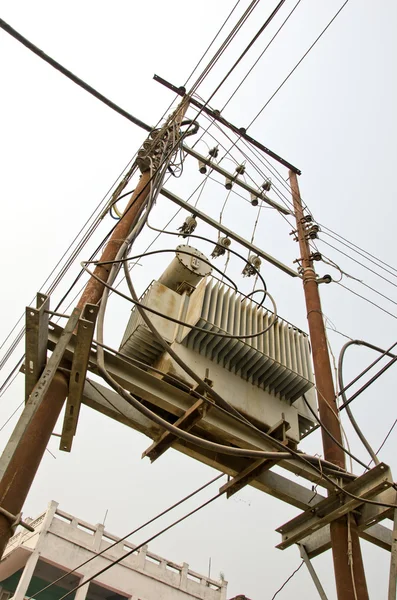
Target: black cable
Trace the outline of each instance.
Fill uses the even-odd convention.
[[[285,25],[296,9],[302,0],[298,0],[297,2],[279,28],[254,63],[241,81],[236,88],[222,108],[221,111],[222,113],[226,107],[231,101],[237,92],[241,87],[248,77],[252,71],[261,59],[272,43],[276,38]]]
[[[14,38],[39,57],[79,86],[112,109],[113,110],[133,123],[148,132],[152,131],[152,128],[126,111],[106,97],[87,83],[78,77],[44,52],[23,36],[2,19],[0,19],[0,27]]]
[[[396,345],[397,347],[397,342],[393,343],[386,351],[378,347],[367,342],[361,340],[357,340],[362,343],[361,344],[382,354],[378,357],[369,365],[358,374],[358,375],[339,391],[338,396],[342,395],[343,391],[344,393],[365,374],[377,364],[383,357],[388,356],[393,359],[396,355],[391,353],[391,351]]]
[[[357,391],[338,408],[341,410],[349,404],[371,385],[375,381],[387,370],[397,361],[397,356],[396,356],[390,361],[381,369]]]
[[[275,310],[272,314],[273,318],[270,324],[265,328],[259,332],[253,334],[243,335],[238,335],[222,333],[208,330],[188,323],[176,318],[172,317],[134,300],[128,296],[124,294],[101,279],[83,265],[93,262],[96,265],[102,265],[119,263],[121,264],[144,256],[141,254],[124,259],[120,259],[112,261],[85,261],[82,266],[88,274],[99,282],[108,289],[137,306],[143,308],[144,310],[182,326],[217,337],[239,340],[251,339],[262,335],[268,331],[273,326],[277,319],[277,314]],[[163,249],[146,253],[146,256],[166,252],[175,252],[175,249]],[[266,296],[270,298],[275,309],[275,304],[273,298],[267,290]],[[191,255],[191,253],[179,250],[178,252]],[[201,258],[201,262],[207,262]]]
[[[205,51],[188,77],[184,84],[185,88],[189,81],[208,52],[229,20],[232,15],[239,4],[241,0],[237,0],[236,4],[234,6],[223,23]]]
[[[352,413],[350,407],[346,403],[347,399],[344,387],[343,376],[343,362],[346,351],[351,345],[363,346],[374,349],[372,345],[360,340],[351,340],[345,343],[340,352],[338,362],[338,380],[342,401],[354,429],[375,464],[379,464],[379,459],[361,430]]]
[[[393,273],[379,264],[377,263],[381,263],[389,268],[393,270],[397,273],[397,269],[384,261],[378,258],[364,249],[350,241],[345,238],[331,229],[320,223],[319,223],[324,234],[334,239],[351,250],[352,250],[367,260],[397,278],[397,274]],[[364,255],[367,254],[370,258]],[[374,259],[376,260],[371,260],[371,258]],[[324,229],[328,231],[323,231]],[[363,251],[365,254],[362,254]]]
[[[358,458],[354,455],[338,441],[325,425],[312,408],[305,395],[306,394],[302,394],[304,402],[313,416],[320,426],[326,433],[336,444],[345,453],[362,466],[368,471],[368,466]]]
[[[257,119],[263,111],[277,94],[284,85],[299,66],[314,47],[331,25],[347,4],[349,0],[345,0],[343,4],[339,9],[320,34],[308,49],[283,81],[267,101],[254,118],[249,124],[246,129],[248,130]]]
[[[397,288],[397,284],[391,281],[376,271],[367,266],[343,251],[326,241],[327,240],[320,239],[319,241],[323,243],[332,248],[338,252],[361,266],[377,276],[387,282],[391,285]]]
[[[175,521],[152,536],[137,546],[113,561],[108,565],[88,578],[59,598],[58,600],[63,600],[70,595],[114,566],[124,560],[129,556],[161,535],[199,511],[223,495],[224,492],[220,492],[199,506]],[[29,599],[33,600],[33,598]]]
[[[98,557],[104,554],[120,543],[138,532],[183,503],[211,485],[225,475],[222,472],[221,474],[212,479],[164,510],[127,534],[105,548],[77,566],[62,575],[58,578],[36,592],[35,592],[34,597],[28,598],[28,600],[34,600],[38,595],[52,587],[57,583]],[[95,386],[90,382],[93,387]]]
[[[347,286],[343,285],[340,281],[334,281],[334,283],[335,283],[351,293],[356,296],[359,297],[368,303],[374,306],[386,314],[387,314],[397,320],[397,316],[366,297],[353,290]]]
[[[303,566],[304,562],[303,559],[302,562],[300,564],[292,573],[286,580],[278,590],[276,591],[271,600],[274,600],[278,594],[282,591],[287,584],[301,568]]]
[[[219,90],[224,83],[241,61],[260,36],[268,26],[277,14],[285,2],[287,0],[280,0],[275,8],[246,47],[240,55],[224,77],[212,93],[206,104],[212,99]]]

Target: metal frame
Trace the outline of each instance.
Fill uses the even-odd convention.
[[[50,298],[43,294],[38,293],[36,297],[36,308],[26,307],[25,314],[25,400],[26,403],[32,391],[43,371],[47,361],[47,352],[48,330]]]
[[[39,407],[49,386],[52,381],[64,355],[64,353],[72,337],[81,312],[79,309],[74,309],[64,329],[61,329],[58,342],[54,348],[53,352],[33,390],[2,454],[0,460],[0,478],[2,477],[11,460],[16,448],[32,418]]]
[[[315,531],[317,531],[326,525],[355,509],[362,504],[364,499],[370,498],[376,495],[380,492],[393,486],[393,481],[389,467],[382,462],[359,477],[354,481],[344,486],[344,489],[351,494],[358,497],[358,500],[339,491],[333,494],[310,509],[275,530],[282,534],[282,541],[277,547],[284,550],[293,544],[299,542]]]
[[[207,105],[202,103],[190,96],[188,96],[189,102],[211,117],[224,125],[238,135],[281,164],[301,176],[301,171],[296,167],[269,149],[246,133],[246,128],[239,128],[222,117],[219,111],[210,109]],[[154,75],[153,79],[166,87],[175,93],[183,97],[186,96],[186,89],[183,87],[177,87],[157,75]]]
[[[251,194],[260,200],[262,200],[270,206],[285,215],[293,215],[292,211],[271,199],[265,194],[263,190],[259,190],[248,185],[243,179],[239,179],[237,173],[231,174],[216,163],[211,158],[205,157],[192,148],[183,144],[183,151],[205,164],[213,170],[217,172]]]
[[[223,224],[216,221],[187,202],[178,197],[177,195],[164,188],[160,189],[161,194],[182,208],[190,212],[194,212],[197,218],[213,227],[249,250],[253,252],[263,259],[284,272],[293,277],[299,277],[298,273],[294,270],[259,248],[238,235],[234,232],[223,225]]]
[[[327,597],[319,579],[306,551],[304,544],[299,544],[299,548],[301,557],[305,563],[321,599],[322,600],[327,600]]]
[[[77,425],[80,411],[81,400],[83,392],[95,326],[96,319],[99,309],[99,305],[87,304],[84,308],[82,315],[79,319],[77,328],[76,345],[73,357],[72,366],[69,384],[69,392],[66,404],[64,419],[59,448],[62,451],[70,452],[72,447],[73,438],[76,432]]]
[[[354,508],[360,537],[388,550],[392,549],[392,531],[376,522],[391,516],[391,508],[365,505],[360,507],[360,502],[335,494],[327,498],[271,470],[270,462],[233,457],[205,450],[191,444],[164,436],[162,429],[144,417],[115,392],[96,382],[85,379],[81,401],[90,407],[156,440],[151,447],[152,451],[163,450],[157,443],[166,441],[164,449],[171,444],[177,450],[233,477],[228,487],[228,496],[247,484],[305,511],[302,522],[298,522],[299,532],[294,531],[294,537],[304,544],[308,557],[312,558],[327,549],[330,543],[328,522]],[[190,409],[192,413],[200,409],[197,402],[192,408],[192,395],[170,384],[137,365],[105,350],[105,363],[111,375],[127,389],[159,409],[182,419]],[[61,361],[72,364],[78,338],[73,333],[79,321],[80,311],[74,310],[64,330],[57,324],[49,324],[48,347],[53,352],[36,387],[36,393],[32,394],[0,461],[1,470],[11,457],[17,441],[36,408],[49,382],[48,377],[52,378]],[[211,410],[200,415],[200,420],[193,419],[192,430],[198,435],[242,447],[272,449],[271,442],[265,440],[244,424],[233,420],[227,415]],[[347,485],[347,489],[360,496],[370,496],[381,502],[390,503],[395,502],[395,490],[391,488],[391,476],[388,467],[382,464]],[[309,466],[299,465],[294,461],[282,460],[280,466],[316,484],[332,490],[333,486],[322,480],[318,482],[318,474]],[[87,368],[96,374],[96,353],[94,347],[89,354]],[[151,452],[149,448],[145,454],[149,456]],[[292,531],[296,523],[290,526]]]

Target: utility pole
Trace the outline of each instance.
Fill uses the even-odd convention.
[[[57,370],[38,408],[32,412],[32,416],[22,428],[21,423],[25,417],[23,412],[10,440],[10,459],[6,464],[0,482],[0,508],[16,516],[16,524],[44,453],[69,391],[69,379],[63,370]],[[143,146],[141,160],[148,156],[150,166],[141,169],[143,172],[137,185],[120,220],[114,228],[104,249],[99,262],[113,261],[132,229],[151,190],[151,179],[159,166],[166,168],[172,154],[177,148],[177,141],[172,138],[163,143],[163,136],[172,122],[178,137],[180,128],[188,103],[184,99],[163,127],[152,135]],[[94,273],[98,279],[91,276],[73,313],[80,315],[87,304],[99,304],[105,288],[102,282],[107,282],[111,270],[112,264],[99,265],[95,268]],[[13,524],[0,511],[0,559],[14,530]],[[159,146],[164,154],[163,165],[157,165],[161,154]],[[36,385],[29,398],[27,404],[31,403],[38,384]],[[18,435],[16,431],[23,429],[22,435]],[[11,444],[13,436],[16,441]]]
[[[69,383],[68,378],[63,371],[57,371],[38,409],[34,414],[24,433],[18,443],[0,481],[0,506],[14,515],[18,515],[21,511],[52,433],[61,411],[69,390]],[[101,261],[108,261],[114,259],[119,249],[130,230],[140,209],[147,198],[150,188],[148,184],[151,174],[147,172],[142,174],[137,187],[134,191],[122,217],[114,229],[102,254]],[[100,300],[105,286],[91,277],[77,305],[80,314],[86,303],[97,304]],[[10,520],[0,513],[0,558],[13,532]],[[106,282],[112,265],[98,265],[95,270],[95,274]]]
[[[322,435],[324,458],[340,467],[345,468],[345,454],[342,448],[342,438],[326,335],[316,274],[314,268],[309,243],[307,222],[304,213],[296,173],[290,170],[289,174],[300,252],[300,257],[304,290],[312,351],[320,419],[324,428],[321,429]],[[356,529],[353,515],[348,515],[331,523],[330,528],[333,559],[338,600],[369,600],[358,534]],[[325,428],[330,432],[340,445],[326,432]]]

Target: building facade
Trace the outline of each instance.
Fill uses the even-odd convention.
[[[180,565],[149,552],[146,545],[75,591],[71,590],[137,546],[108,533],[101,524],[92,525],[59,509],[57,503],[52,501],[45,512],[30,522],[34,532],[22,529],[11,538],[0,564],[0,600],[33,598],[43,600],[60,600],[69,591],[68,600],[226,600],[227,581],[216,581],[191,570],[187,564]],[[96,553],[104,550],[104,554],[95,558]]]

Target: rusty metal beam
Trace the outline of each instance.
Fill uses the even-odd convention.
[[[301,541],[310,534],[335,521],[353,510],[362,504],[364,499],[371,498],[381,491],[387,489],[393,485],[392,477],[389,467],[383,463],[381,463],[352,482],[346,485],[344,489],[358,498],[358,500],[340,492],[334,493],[326,499],[320,502],[313,508],[306,511],[294,519],[278,528],[277,531],[282,534],[282,541],[277,547],[283,550],[293,544]]]
[[[210,407],[203,399],[198,399],[174,424],[175,426],[185,431],[189,431],[195,425],[202,420]],[[169,431],[164,431],[157,441],[153,442],[149,448],[142,453],[142,458],[148,457],[153,462],[169,449],[178,438]]]
[[[38,293],[36,297],[36,308],[26,307],[25,316],[26,329],[25,338],[25,401],[26,403],[33,389],[40,377],[43,371],[47,361],[47,351],[49,311],[50,297],[43,294]]]
[[[65,410],[64,420],[59,449],[62,451],[70,452],[72,447],[73,438],[76,432],[85,380],[97,314],[99,309],[99,305],[87,304],[84,308],[82,315],[79,320],[77,328],[76,343],[75,350],[73,356],[72,366],[69,384],[69,392]]]
[[[253,462],[249,465],[232,479],[222,486],[219,491],[222,493],[226,492],[227,498],[231,497],[241,489],[253,481],[261,473],[272,468],[279,461],[275,461],[266,459],[260,459]]]

